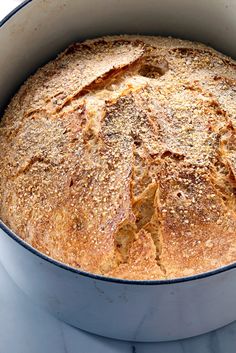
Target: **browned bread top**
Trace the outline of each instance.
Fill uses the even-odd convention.
[[[9,227],[34,247],[53,258],[83,270],[108,276],[132,279],[157,279],[181,277],[207,271],[236,261],[236,63],[231,59],[202,44],[169,38],[136,36],[117,36],[96,39],[72,45],[56,59],[37,71],[20,89],[8,106],[0,124],[0,217]]]

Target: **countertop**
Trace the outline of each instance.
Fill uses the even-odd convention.
[[[214,332],[194,338],[174,342],[154,343],[130,343],[108,339],[93,335],[74,328],[56,319],[33,303],[16,285],[10,278],[5,270],[0,263],[0,353],[236,353],[236,322]]]
[[[236,353],[236,322],[214,332],[194,338],[173,342],[144,344],[144,343],[135,344],[107,339],[86,333],[69,326],[56,319],[33,303],[16,285],[10,278],[5,270],[0,263],[0,353]],[[0,0],[0,19],[21,2],[16,0]]]

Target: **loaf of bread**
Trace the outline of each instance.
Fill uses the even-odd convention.
[[[19,236],[41,252],[59,261],[88,272],[107,276],[137,280],[175,278],[205,272],[236,261],[236,62],[202,44],[170,38],[137,36],[116,36],[96,39],[74,44],[28,79],[11,101],[0,122],[0,218]]]

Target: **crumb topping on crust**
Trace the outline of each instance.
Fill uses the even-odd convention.
[[[112,277],[140,280],[173,278],[191,275],[210,270],[236,261],[236,62],[202,44],[171,38],[140,36],[112,36],[73,44],[55,59],[40,69],[27,80],[10,102],[0,123],[0,218],[17,234],[40,251],[57,260],[86,271]]]

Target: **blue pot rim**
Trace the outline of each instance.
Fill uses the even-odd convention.
[[[91,278],[97,280],[111,282],[119,284],[130,285],[165,285],[172,284],[183,283],[191,281],[204,279],[236,268],[236,262],[226,266],[221,267],[217,269],[195,275],[185,277],[163,280],[131,280],[107,277],[90,273],[77,269],[53,259],[44,254],[40,252],[24,241],[12,231],[0,220],[0,229],[7,235],[19,244],[32,253],[42,259],[54,265],[63,269],[77,274],[83,276]],[[8,14],[0,21],[0,28],[4,26],[7,22],[21,10],[34,0],[25,0]]]

